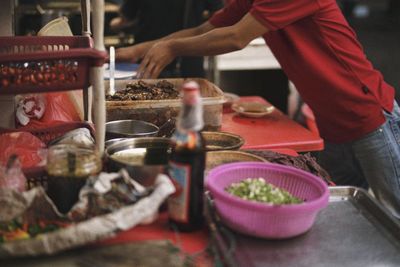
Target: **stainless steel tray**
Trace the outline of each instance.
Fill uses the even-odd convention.
[[[207,194],[207,218],[217,255],[226,266],[234,267],[238,266],[251,267],[285,267],[294,266],[298,267],[339,266],[381,267],[400,266],[400,223],[384,208],[363,189],[352,187],[330,187],[330,204],[318,214],[315,224],[310,231],[298,237],[286,240],[271,240],[259,239],[242,235],[234,232],[223,225],[214,211],[211,197]]]

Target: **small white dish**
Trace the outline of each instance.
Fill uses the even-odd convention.
[[[239,114],[243,116],[255,118],[257,118],[265,116],[273,112],[275,108],[275,107],[269,104],[266,104],[254,102],[237,102],[239,103],[235,103],[232,105],[232,109]]]
[[[137,74],[136,70],[138,65],[137,64],[133,64],[115,63],[114,77],[116,80],[129,79],[135,78]],[[104,79],[109,80],[111,75],[110,71],[110,67],[109,64],[105,64],[104,67],[105,65]]]

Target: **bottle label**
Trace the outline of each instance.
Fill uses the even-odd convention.
[[[191,167],[189,164],[185,164],[169,161],[169,172],[170,176],[174,181],[176,189],[176,193],[168,199],[168,209],[169,217],[174,220],[180,222],[187,223],[189,220],[189,205],[190,197],[189,199],[190,183],[190,179]]]

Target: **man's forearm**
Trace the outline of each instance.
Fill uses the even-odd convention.
[[[174,56],[206,56],[222,54],[242,49],[252,40],[267,33],[269,30],[249,13],[248,13],[237,23],[231,26],[226,27],[216,28],[200,35],[189,37],[173,39],[165,41],[172,52]]]
[[[221,54],[230,52],[242,49],[246,44],[243,43],[238,35],[233,29],[232,27],[227,27],[225,28],[218,28],[201,35],[190,37],[167,39],[166,40],[171,48],[175,56],[208,56]]]
[[[150,47],[160,41],[172,40],[175,39],[192,37],[203,34],[215,28],[212,25],[207,22],[206,22],[201,25],[197,27],[190,28],[181,30],[170,34],[159,39],[154,40],[145,42],[149,48]]]
[[[160,39],[163,40],[167,40],[181,38],[192,37],[198,35],[200,35],[212,29],[211,27],[207,27],[206,25],[202,25],[197,27],[186,29],[184,29],[168,35]]]

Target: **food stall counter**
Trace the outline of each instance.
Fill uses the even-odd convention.
[[[324,146],[323,139],[302,126],[288,117],[279,110],[275,108],[271,113],[259,118],[254,118],[244,117],[232,111],[224,112],[222,119],[222,131],[224,131],[240,135],[245,139],[245,143],[241,149],[279,149],[283,148],[288,149],[292,149],[298,152],[317,151],[322,150]],[[239,102],[252,102],[269,104],[266,100],[258,96],[247,96],[245,97],[240,97]]]

